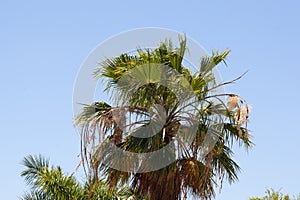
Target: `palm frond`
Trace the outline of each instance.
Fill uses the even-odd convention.
[[[228,49],[220,53],[217,51],[213,51],[211,56],[204,56],[201,58],[200,65],[200,73],[204,76],[208,74],[212,69],[220,63],[223,62],[226,66],[226,62],[225,60],[228,55],[230,52],[230,50]]]
[[[22,163],[26,168],[21,174],[25,179],[26,184],[31,185],[37,184],[36,183],[36,181],[39,180],[40,174],[44,168],[48,168],[49,166],[49,160],[40,155],[36,156],[38,155],[31,156],[33,155],[28,155],[30,156],[25,157]]]

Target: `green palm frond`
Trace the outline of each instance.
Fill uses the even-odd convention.
[[[49,160],[40,155],[36,155],[34,156],[30,155],[26,157],[25,157],[22,163],[26,168],[21,174],[21,176],[25,177],[25,181],[28,185],[32,185],[36,184],[36,181],[39,180],[40,176],[41,171],[42,172],[44,168],[48,168],[49,166]]]
[[[238,175],[237,175],[240,170],[240,168],[238,165],[232,158],[233,153],[230,148],[225,145],[222,143],[218,142],[215,147],[212,154],[212,165],[215,169],[220,175],[220,176],[222,180],[225,176],[229,182],[230,183],[232,183],[238,180]]]
[[[200,73],[204,76],[220,63],[223,62],[226,66],[226,62],[225,60],[228,55],[230,52],[230,50],[228,49],[220,53],[217,51],[213,51],[211,56],[204,56],[201,58],[200,65]]]

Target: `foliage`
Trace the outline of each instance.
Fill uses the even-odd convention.
[[[137,198],[130,188],[120,188],[119,190],[115,189],[108,188],[104,181],[99,181],[98,183],[90,184],[85,183],[84,185],[80,184],[72,175],[65,175],[60,167],[49,167],[49,161],[40,155],[38,156],[30,156],[25,157],[23,161],[23,165],[27,168],[20,174],[25,178],[25,182],[30,186],[31,190],[30,192],[24,194],[21,198],[23,200],[100,200],[98,199],[107,200],[114,200],[131,199]]]
[[[173,47],[172,42],[167,40],[154,49],[137,49],[137,54],[125,54],[103,61],[100,68],[95,71],[95,76],[102,80],[107,80],[106,91],[111,95],[112,103],[96,102],[83,108],[82,113],[76,118],[75,125],[81,127],[82,156],[87,176],[90,182],[98,177],[105,176],[107,182],[111,188],[130,185],[135,193],[147,196],[152,200],[161,199],[183,199],[187,197],[187,193],[191,193],[195,196],[205,199],[210,199],[214,196],[216,187],[221,187],[224,178],[232,183],[238,180],[239,165],[232,158],[233,153],[231,150],[232,144],[236,142],[247,149],[252,146],[250,135],[247,129],[249,106],[236,94],[212,94],[213,91],[227,84],[231,84],[240,78],[232,81],[217,84],[212,71],[219,63],[224,62],[230,51],[226,50],[222,52],[213,52],[211,56],[202,57],[199,67],[196,72],[191,72],[183,63],[184,55],[187,49],[185,37],[179,37],[179,47]],[[176,161],[159,170],[142,173],[136,172],[148,163],[140,163],[132,172],[126,172],[114,169],[106,165],[104,161],[114,157],[114,152],[102,150],[103,145],[98,145],[101,139],[106,142],[128,152],[144,153],[156,151],[170,144],[174,145],[172,149],[177,149],[178,153],[173,152]],[[149,73],[160,73],[159,63],[171,68],[179,74],[175,82],[180,78],[184,78],[192,88],[193,94],[187,95],[183,102],[178,100],[172,90],[154,81],[141,85],[133,86],[130,90],[117,83],[133,69],[142,74],[138,67],[144,65],[149,65]],[[162,128],[156,135],[146,138],[140,138],[132,136],[132,132],[150,124],[151,108],[158,104],[166,111],[166,121]],[[183,142],[179,127],[184,125],[187,129],[194,124],[195,119],[200,122],[197,126],[196,136],[192,138],[192,142],[188,145]],[[209,132],[213,132],[213,137],[217,139],[216,144],[210,149],[202,143]],[[190,117],[186,117],[189,103],[194,101],[191,96],[201,103],[198,107],[193,109],[198,111]],[[217,128],[211,125],[217,122],[214,113],[221,115],[222,121]],[[123,158],[121,162],[126,166],[131,159]],[[184,137],[188,137],[193,133],[187,132]],[[126,114],[116,116],[116,112]],[[224,102],[224,98],[228,98],[228,103]]]
[[[267,189],[266,194],[264,197],[260,198],[251,198],[248,200],[300,200],[300,196],[293,198],[286,194],[284,194],[278,191],[276,191],[273,189]]]

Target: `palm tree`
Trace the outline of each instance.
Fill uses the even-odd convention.
[[[239,165],[233,160],[231,146],[235,141],[247,148],[252,146],[247,127],[249,108],[237,94],[213,93],[216,89],[240,79],[217,84],[212,71],[214,67],[225,60],[230,51],[226,50],[220,53],[214,51],[211,56],[202,57],[199,69],[192,73],[184,64],[184,55],[187,49],[185,37],[179,36],[179,47],[173,47],[172,42],[167,40],[154,49],[138,49],[136,54],[123,54],[117,57],[105,60],[95,72],[95,76],[107,82],[106,92],[112,96],[112,102],[97,102],[85,106],[75,122],[81,129],[82,158],[89,181],[104,177],[110,188],[131,185],[134,192],[152,200],[165,199],[186,199],[188,194],[205,199],[209,199],[214,196],[216,186],[221,187],[224,178],[231,183],[238,180]],[[160,168],[152,168],[152,159],[156,159],[157,155],[143,159],[139,159],[144,155],[149,154],[160,151],[159,161],[167,164]],[[149,133],[156,132],[149,137],[136,137],[145,132]],[[162,84],[157,81],[157,77],[170,80]],[[144,128],[157,123],[149,130]],[[229,98],[228,103],[224,102],[224,98]],[[174,90],[172,83],[178,86]],[[177,93],[182,94],[179,99]],[[146,81],[141,79],[146,76]],[[122,152],[132,152],[127,154]]]
[[[131,188],[125,187],[118,190],[108,188],[104,181],[100,181],[96,184],[86,184],[82,185],[71,175],[65,175],[60,167],[49,167],[49,161],[42,156],[33,156],[29,155],[23,159],[23,164],[26,168],[21,174],[25,179],[26,183],[31,187],[31,191],[25,194],[20,198],[23,200],[100,200],[98,199],[107,200],[136,199],[136,197]]]
[[[23,164],[27,169],[20,174],[25,177],[25,182],[32,187],[32,191],[24,195],[22,199],[26,200],[33,199],[62,199],[60,200],[69,199],[82,199],[83,195],[83,190],[79,184],[76,181],[73,176],[64,175],[62,169],[59,167],[49,167],[49,161],[40,155],[38,156],[29,156],[24,158]]]

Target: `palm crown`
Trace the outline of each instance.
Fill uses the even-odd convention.
[[[167,40],[154,49],[137,49],[136,54],[123,54],[115,58],[107,59],[101,63],[100,68],[96,70],[94,75],[98,78],[106,81],[106,92],[111,95],[111,102],[96,102],[83,108],[82,112],[76,119],[75,124],[81,128],[82,157],[86,172],[91,184],[103,176],[110,187],[116,187],[124,185],[130,185],[136,194],[142,194],[145,198],[154,199],[177,199],[186,198],[188,193],[209,200],[215,193],[215,188],[221,185],[225,177],[231,184],[238,179],[237,173],[241,169],[232,158],[231,146],[235,141],[247,148],[252,146],[247,127],[249,108],[238,95],[229,93],[214,93],[217,89],[240,78],[227,82],[217,83],[212,71],[214,67],[225,60],[230,51],[226,50],[220,53],[215,52],[210,56],[202,57],[199,68],[192,73],[184,63],[184,55],[187,50],[185,37],[179,36],[179,47],[173,47],[172,42]],[[167,164],[160,168],[151,168],[153,158]],[[145,153],[153,155],[145,159],[140,159]],[[161,151],[159,159],[153,152]],[[137,136],[147,132],[148,137]],[[122,152],[131,152],[136,154],[122,154]],[[128,170],[119,169],[118,166],[122,166]],[[162,84],[158,80],[168,80]],[[151,128],[144,129],[152,124]],[[228,97],[228,103],[224,102]]]

